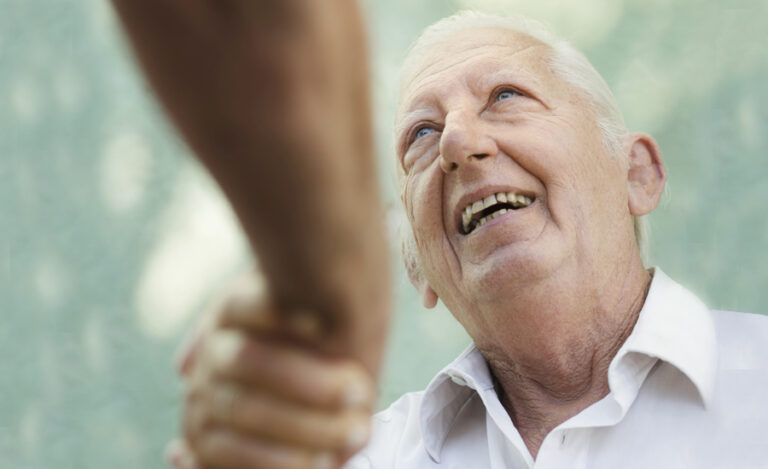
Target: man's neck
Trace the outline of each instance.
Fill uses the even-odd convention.
[[[528,353],[520,353],[521,348],[497,346],[481,350],[489,364],[496,382],[497,393],[534,458],[547,435],[559,425],[608,394],[608,367],[618,351],[632,332],[645,299],[650,282],[649,274],[643,270],[629,275],[613,288],[616,300],[612,307],[613,311],[595,311],[579,316],[597,318],[593,323],[585,323],[578,331],[565,335],[553,334],[549,337],[542,337],[534,348],[528,344],[523,349]],[[591,305],[590,308],[605,308],[600,306]]]

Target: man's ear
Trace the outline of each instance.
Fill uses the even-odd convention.
[[[432,309],[436,306],[438,299],[437,295],[427,282],[424,281],[419,289],[422,297],[422,303],[424,307],[428,309]]]
[[[633,133],[629,135],[628,160],[628,179],[629,211],[634,216],[641,216],[649,213],[656,208],[664,191],[666,180],[666,171],[664,167],[658,145],[650,135],[639,133]]]
[[[437,295],[424,277],[420,264],[417,251],[416,244],[412,231],[409,229],[401,239],[402,243],[401,246],[403,258],[407,274],[412,284],[420,294],[422,298],[422,303],[426,308],[431,309],[436,306],[438,299]]]

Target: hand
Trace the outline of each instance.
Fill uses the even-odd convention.
[[[364,445],[368,437],[370,417],[374,401],[374,383],[366,369],[354,361],[325,357],[294,338],[305,336],[309,339],[315,332],[313,323],[299,319],[288,327],[292,329],[288,335],[262,293],[242,288],[233,293],[196,335],[182,357],[181,370],[186,380],[186,395],[183,416],[183,441],[174,442],[169,452],[169,460],[178,469],[196,468],[281,469],[337,468]]]

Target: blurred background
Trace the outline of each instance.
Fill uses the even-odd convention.
[[[162,447],[176,433],[180,387],[171,363],[175,348],[212,296],[250,263],[243,238],[219,191],[191,158],[158,111],[136,71],[106,0],[0,0],[0,459],[1,468],[162,468]],[[669,192],[661,208],[651,218],[650,260],[717,308],[768,313],[768,182],[768,1],[634,0],[386,0],[365,1],[370,25],[378,148],[393,240],[393,256],[398,256],[397,226],[400,221],[393,173],[391,132],[398,67],[408,47],[423,27],[462,8],[528,15],[543,21],[584,50],[614,90],[631,129],[648,131],[659,139],[669,172]],[[467,345],[468,338],[444,308],[424,311],[397,260],[396,312],[381,395],[382,407],[407,390],[419,390]]]

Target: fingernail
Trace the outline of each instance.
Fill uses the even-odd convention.
[[[185,450],[185,446],[180,440],[176,440],[167,445],[165,453],[166,461],[169,465],[176,469],[187,469],[195,467],[191,455]]]
[[[317,456],[316,456],[313,462],[312,469],[333,469],[336,463],[335,458],[331,453],[323,453]]]
[[[174,367],[177,373],[184,378],[188,373],[197,344],[195,340],[187,338],[184,341],[175,353],[173,360]]]
[[[356,450],[360,448],[367,442],[369,434],[369,427],[367,423],[359,422],[354,424],[350,430],[347,435],[347,439],[346,444],[348,449]]]
[[[168,464],[176,467],[180,462],[182,455],[182,453],[179,442],[174,441],[167,445],[165,452],[165,459]]]
[[[368,387],[363,383],[359,381],[351,381],[344,390],[344,406],[351,408],[362,407],[368,404],[369,396]]]
[[[236,333],[221,333],[217,335],[210,345],[210,353],[213,361],[220,366],[230,366],[235,360],[237,355],[240,351],[242,346],[242,340]]]

